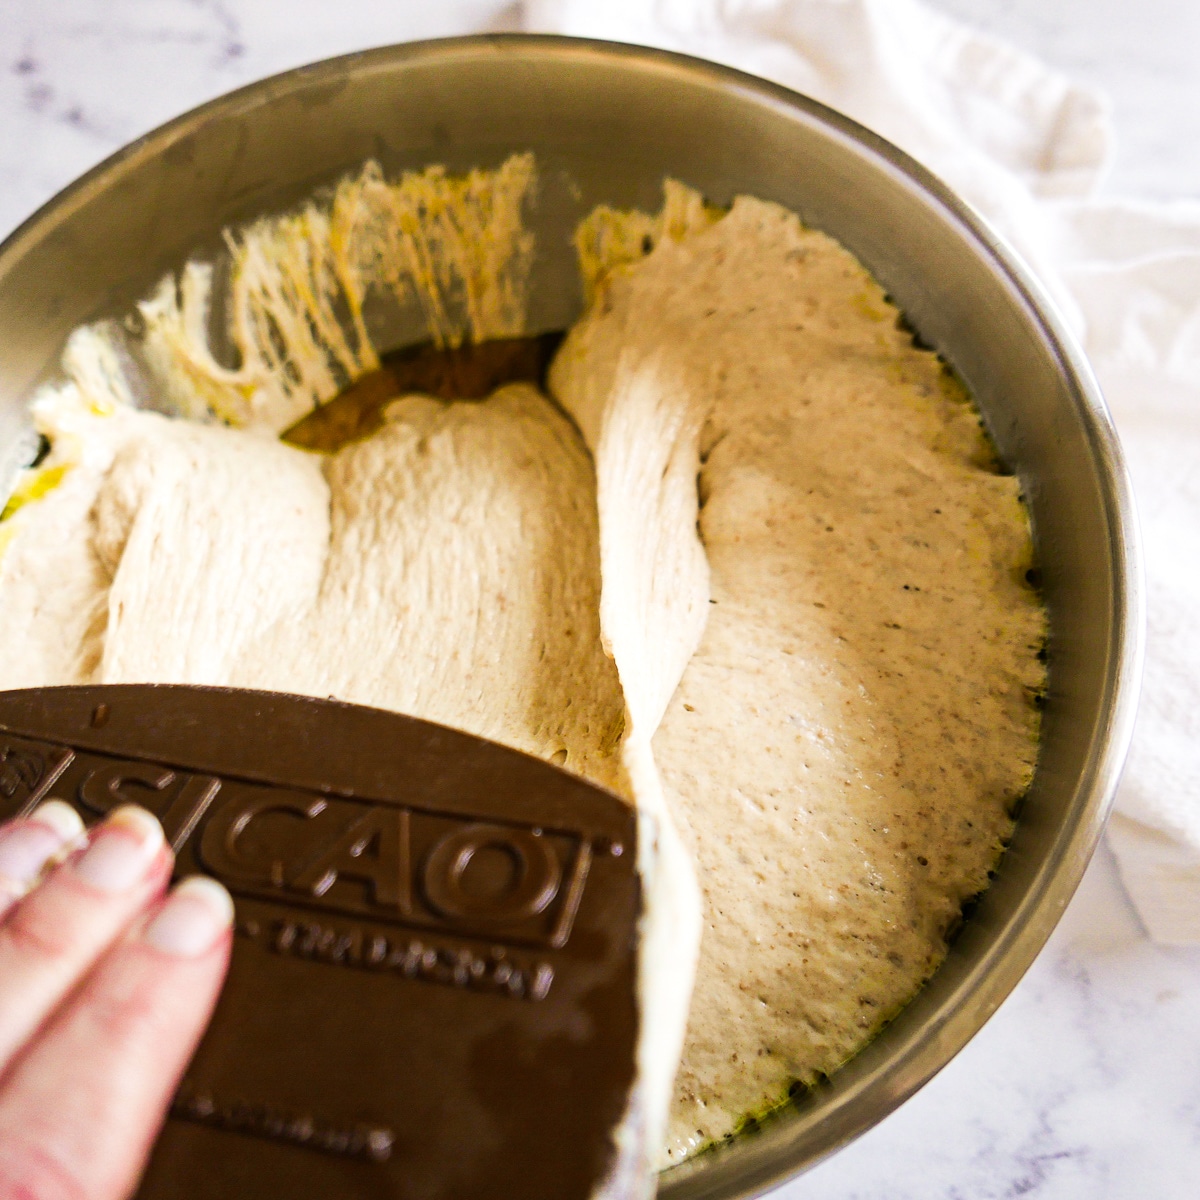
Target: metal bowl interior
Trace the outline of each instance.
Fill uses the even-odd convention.
[[[656,209],[664,175],[679,177],[722,205],[741,192],[780,202],[848,246],[884,284],[923,334],[948,357],[972,389],[1006,462],[1019,474],[1030,507],[1053,633],[1043,741],[1035,782],[998,875],[932,981],[881,1036],[834,1077],[761,1127],[664,1174],[660,1193],[672,1200],[748,1196],[805,1167],[874,1124],[939,1070],[992,1014],[1043,945],[1084,871],[1106,817],[1130,734],[1139,667],[1141,607],[1136,539],[1127,479],[1108,416],[1087,367],[1044,295],[991,232],[937,181],[889,144],[810,100],[736,72],[674,55],[606,44],[537,37],[484,37],[381,49],[290,72],[226,96],[139,140],[54,199],[0,248],[0,447],[16,444],[31,389],[54,372],[64,339],[79,322],[123,313],[166,271],[200,250],[216,251],[222,226],[280,210],[374,156],[389,174],[439,161],[452,169],[495,164],[517,149],[536,152],[542,189],[532,221],[539,242],[530,328],[561,328],[580,312],[580,288],[569,236],[576,221],[599,201]]]

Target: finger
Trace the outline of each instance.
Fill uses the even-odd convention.
[[[52,800],[42,805],[28,818],[6,824],[0,830],[0,919],[19,900],[35,887],[48,867],[62,854],[71,848],[83,833],[83,823],[74,809],[62,801]]]
[[[114,947],[13,1068],[0,1097],[0,1196],[26,1196],[49,1200],[123,1200],[132,1193],[173,1094],[209,1018],[228,964],[233,904],[225,890],[213,880],[193,876],[178,886],[160,908]]]
[[[5,914],[0,931],[0,1074],[107,948],[165,887],[172,865],[159,823],[145,810],[130,806],[118,809],[93,832],[85,849],[57,868]]]

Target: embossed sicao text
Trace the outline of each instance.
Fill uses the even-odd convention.
[[[591,865],[591,845],[582,833],[494,819],[480,819],[394,803],[283,787],[0,734],[0,767],[6,767],[0,817],[27,812],[52,793],[73,803],[90,822],[122,804],[137,803],[157,814],[177,855],[188,849],[201,867],[239,894],[367,920],[435,930],[502,943],[561,948],[568,940]]]

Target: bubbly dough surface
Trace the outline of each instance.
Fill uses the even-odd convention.
[[[700,875],[706,923],[667,1148],[675,1161],[785,1099],[789,1087],[834,1070],[907,1001],[945,954],[944,934],[966,898],[982,889],[1010,828],[1009,810],[1028,785],[1036,752],[1043,611],[1023,575],[1030,562],[1029,532],[1015,479],[997,473],[976,412],[933,354],[915,349],[881,290],[849,253],[778,206],[742,198],[726,218],[678,240],[666,235],[640,264],[615,271],[563,349],[551,382],[586,434],[599,463],[602,548],[615,509],[680,507],[656,478],[639,492],[605,495],[603,458],[613,437],[629,437],[623,458],[637,457],[637,427],[672,429],[672,460],[700,470],[691,510],[662,522],[682,547],[699,534],[709,571],[672,576],[708,609],[702,637],[653,737],[652,750]]]

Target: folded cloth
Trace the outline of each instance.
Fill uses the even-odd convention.
[[[1200,203],[1157,204],[1108,199],[1098,194],[1113,148],[1108,101],[1020,51],[931,10],[915,0],[576,0],[526,0],[525,28],[658,46],[716,60],[779,82],[839,109],[914,155],[970,201],[1031,264],[1081,337],[1110,403],[1128,458],[1141,515],[1146,558],[1149,623],[1145,685],[1133,748],[1108,834],[1124,883],[1151,937],[1163,943],[1200,943],[1200,632],[1188,617],[1200,609]]]

